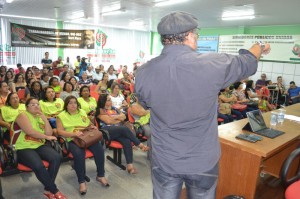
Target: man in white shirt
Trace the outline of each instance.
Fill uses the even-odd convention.
[[[93,74],[93,82],[97,84],[98,84],[98,82],[102,80],[103,76],[103,74],[104,73],[100,72],[100,66],[96,66],[95,68],[95,72]]]
[[[113,68],[109,68],[108,73],[108,81],[113,79],[114,80],[118,79],[117,78],[117,77],[114,73],[114,72]]]

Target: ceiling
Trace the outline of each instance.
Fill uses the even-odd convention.
[[[76,23],[81,23],[96,24],[102,26],[107,26],[134,29],[149,31],[150,30],[155,31],[160,18],[172,11],[180,10],[194,14],[199,20],[199,28],[231,27],[238,26],[254,26],[277,25],[293,25],[300,24],[299,10],[300,6],[300,0],[288,0],[284,1],[280,0],[190,0],[186,2],[172,5],[165,7],[154,7],[154,0],[14,0],[12,3],[5,3],[9,0],[0,0],[0,15],[14,15],[32,17],[47,18],[62,21],[70,21]],[[221,21],[222,14],[224,10],[236,11],[248,8],[254,8],[255,19],[249,20]],[[121,1],[121,7],[122,13],[118,15],[102,16],[101,13],[103,8],[116,2]],[[133,21],[138,22],[143,24],[130,26],[129,23]]]

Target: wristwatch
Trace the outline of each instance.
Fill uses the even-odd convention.
[[[265,48],[265,43],[261,42],[257,42],[257,43],[261,48],[262,52]]]

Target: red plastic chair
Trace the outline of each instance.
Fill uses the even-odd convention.
[[[281,176],[281,181],[285,187],[287,187],[285,194],[285,198],[288,199],[299,199],[300,195],[300,165],[299,167],[296,174],[292,177],[288,179],[287,177],[289,172],[289,168],[290,168],[293,162],[295,162],[299,164],[300,152],[300,148],[298,148],[294,150],[285,161],[281,169],[280,178]]]
[[[95,92],[91,90],[90,93],[91,97],[94,97],[97,102],[98,102],[99,97],[99,93]]]
[[[24,103],[26,101],[25,90],[26,89],[19,89],[17,92],[18,96],[20,100],[20,101]]]
[[[130,92],[133,93],[134,93],[134,83],[130,84]]]
[[[90,92],[93,92],[91,91],[95,92],[95,90],[97,86],[98,85],[94,84],[90,86]]]
[[[113,150],[113,157],[112,157],[108,155],[105,157],[114,164],[123,170],[126,170],[126,165],[125,167],[122,163],[122,151],[123,147],[121,143],[117,141],[113,140],[110,140],[109,132],[103,129],[100,129],[100,127],[96,119],[95,118],[95,123],[97,127],[103,134],[103,138],[105,139],[105,143],[106,147],[112,150]]]

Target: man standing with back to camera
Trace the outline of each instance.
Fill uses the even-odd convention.
[[[220,90],[225,88],[231,84],[254,74],[257,69],[257,63],[262,53],[267,54],[270,50],[270,44],[255,44],[248,50],[241,49],[238,56],[214,53],[208,54],[200,54],[196,53],[198,34],[198,20],[193,15],[182,12],[173,12],[162,18],[157,28],[164,46],[161,55],[148,62],[138,69],[135,88],[141,102],[151,110],[151,121],[152,171],[153,199],[178,199],[184,182],[187,190],[187,199],[211,199],[215,197],[218,174],[218,163],[220,156],[220,146],[218,138],[217,119],[217,97]]]

